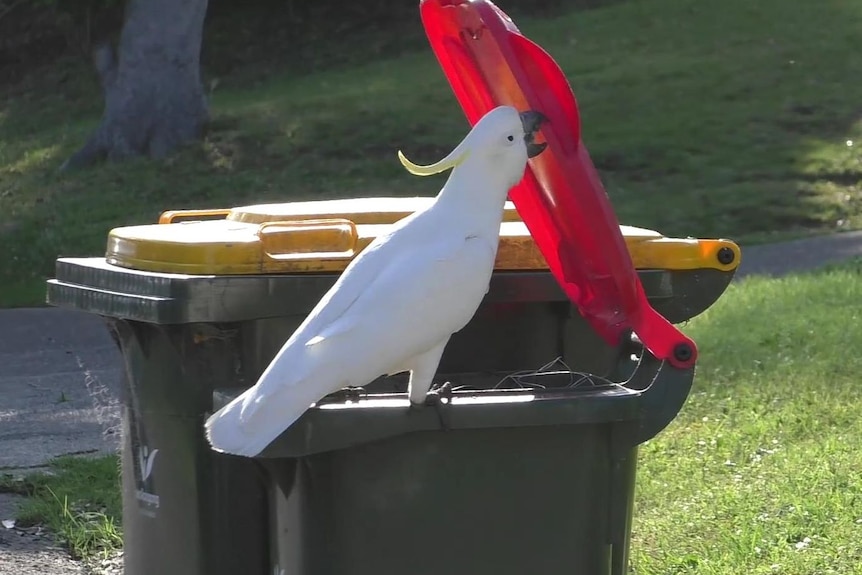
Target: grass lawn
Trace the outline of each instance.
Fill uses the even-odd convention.
[[[858,392],[862,342],[860,301],[862,297],[862,261],[823,272],[777,280],[754,278],[735,283],[715,306],[689,323],[685,330],[696,339],[701,351],[695,388],[675,422],[641,449],[632,550],[634,575],[710,574],[725,575],[780,573],[792,575],[825,574],[848,575],[862,573],[862,417],[862,397]],[[27,480],[35,497],[24,506],[23,517],[45,522],[67,540],[78,555],[118,546],[120,515],[116,459],[99,460],[60,460],[56,477]]]
[[[686,331],[699,343],[700,357],[695,388],[678,418],[661,434],[641,448],[633,538],[633,559],[637,575],[701,574],[724,575],[779,573],[796,574],[862,574],[862,437],[862,398],[859,393],[859,374],[862,369],[862,322],[862,260],[834,271],[779,280],[749,279],[733,285],[715,306],[691,322]]]
[[[862,224],[862,112],[862,60],[857,53],[862,6],[857,0],[724,0],[642,0],[545,19],[518,17],[520,29],[550,52],[566,72],[580,101],[586,142],[623,223],[654,228],[669,236],[730,237],[741,242],[857,228]],[[205,141],[164,162],[134,162],[61,176],[56,169],[96,125],[101,109],[96,80],[87,63],[66,62],[35,72],[19,85],[0,90],[0,306],[40,304],[56,255],[98,255],[104,252],[106,233],[114,226],[153,222],[163,209],[225,207],[250,203],[340,196],[433,194],[443,180],[409,177],[394,157],[398,147],[419,163],[438,159],[465,134],[467,124],[428,46],[418,51],[380,53],[366,61],[299,74],[289,59],[268,67],[263,81],[250,82],[237,75],[221,77],[212,94],[213,126]],[[339,37],[346,53],[368,38]],[[421,34],[419,15],[411,25]]]
[[[121,527],[122,507],[118,458],[112,456],[96,458],[86,458],[64,457],[53,460],[51,472],[32,475],[22,480],[0,475],[0,491],[12,492],[29,496],[24,502],[17,517],[18,526],[44,525],[53,531],[68,548],[74,558],[86,558],[122,547],[122,531]]]

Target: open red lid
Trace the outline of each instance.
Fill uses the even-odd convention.
[[[570,85],[555,61],[542,48],[522,35],[511,19],[489,0],[420,0],[421,18],[433,50],[471,126],[495,106],[510,105],[521,111],[530,109],[542,112],[549,120],[541,129],[549,148],[530,161],[523,179],[509,195],[560,285],[590,323],[610,345],[616,345],[630,328],[652,354],[681,368],[693,366],[697,354],[696,345],[650,306],[635,270],[611,204],[581,139],[578,107]]]

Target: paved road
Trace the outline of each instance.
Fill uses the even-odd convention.
[[[88,314],[50,308],[35,309],[0,310],[0,472],[38,467],[61,454],[109,452],[116,449],[119,434],[111,431],[118,425],[117,395],[121,374],[121,358],[101,320]],[[780,275],[796,270],[813,269],[825,263],[862,255],[862,232],[795,241],[782,244],[758,246],[745,249],[738,277],[754,274]]]
[[[735,277],[739,278],[754,274],[768,275],[777,277],[798,271],[813,270],[825,264],[843,261],[856,257],[862,257],[862,231],[859,231],[797,240],[773,244],[761,245],[743,249],[741,266]]]
[[[121,358],[102,321],[97,316],[50,308],[0,310],[0,473],[39,467],[54,457],[65,454],[109,452],[116,449],[118,433],[117,387],[121,376]]]

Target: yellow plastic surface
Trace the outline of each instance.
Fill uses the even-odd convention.
[[[279,273],[338,272],[388,226],[427,204],[432,198],[360,198],[356,199],[259,205],[217,210],[180,210],[165,212],[157,224],[116,228],[109,233],[105,259],[113,265],[147,271],[199,275],[221,275]],[[620,226],[636,269],[664,269],[675,270],[709,268],[730,271],[739,265],[740,249],[729,240],[676,239],[664,237],[656,231],[628,226]],[[547,264],[512,204],[507,202],[496,263],[496,270],[546,270]],[[735,253],[734,261],[728,265],[719,263],[716,252],[725,246]]]
[[[356,224],[391,224],[427,206],[433,201],[432,197],[373,197],[369,198],[359,198],[297,202],[274,204],[264,204],[234,208],[225,216],[230,220],[257,224],[265,222],[283,220],[344,218],[352,220]],[[513,203],[508,200],[505,205],[503,221],[521,221]],[[177,211],[171,212],[180,216],[188,212]],[[212,214],[220,210],[209,210]],[[187,213],[198,213],[191,211]]]

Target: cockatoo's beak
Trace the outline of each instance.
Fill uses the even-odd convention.
[[[464,161],[468,154],[468,150],[462,143],[458,146],[444,158],[433,164],[426,166],[422,166],[415,164],[405,157],[403,153],[399,150],[398,157],[405,169],[412,174],[419,176],[430,176],[455,167]]]
[[[547,148],[547,143],[540,143],[538,144],[533,141],[536,133],[540,128],[543,123],[548,122],[548,119],[541,112],[530,110],[520,113],[520,117],[524,132],[524,138],[527,149],[528,158],[533,158],[543,152]]]

